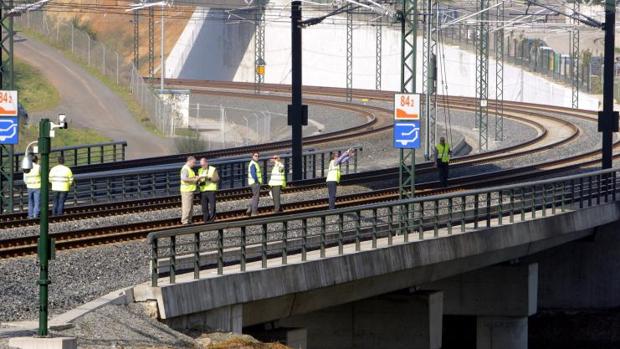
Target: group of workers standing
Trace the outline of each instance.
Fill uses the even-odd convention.
[[[197,174],[193,169],[196,164],[196,158],[190,155],[181,170],[181,183],[180,188],[182,200],[181,219],[181,224],[192,224],[194,193],[198,188],[201,193],[201,202],[204,224],[214,221],[216,217],[216,201],[215,194],[218,189],[219,176],[215,167],[209,166],[206,158],[200,159],[200,168]],[[262,169],[259,163],[259,153],[255,152],[251,157],[247,171],[247,180],[252,192],[252,196],[247,206],[246,215],[251,216],[257,216],[260,198],[260,190],[263,183]],[[286,181],[287,175],[285,166],[278,155],[274,155],[270,160],[272,165],[268,184],[270,188],[270,195],[274,201],[273,212],[278,213],[282,212],[281,205],[281,198],[282,190],[286,188]],[[333,154],[329,164],[326,182],[327,182],[330,210],[335,208],[337,185],[340,181],[341,173],[340,166],[350,160],[356,154],[352,148],[341,154],[337,152]]]
[[[64,165],[65,161],[63,156],[59,156],[57,160],[58,164],[51,169],[49,173],[49,180],[53,194],[53,203],[52,216],[61,216],[64,212],[64,205],[70,190],[73,184],[74,180],[73,174],[70,168]],[[28,219],[34,219],[39,218],[40,210],[41,169],[36,155],[32,157],[33,164],[32,169],[24,172],[23,179],[27,189],[28,195]]]

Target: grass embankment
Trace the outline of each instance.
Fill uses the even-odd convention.
[[[26,110],[30,113],[50,110],[57,106],[60,100],[59,92],[55,88],[42,74],[39,70],[22,61],[16,60],[14,65],[15,73],[15,82],[19,95],[19,99]],[[62,133],[62,137],[57,137],[53,139],[53,148],[75,145],[98,143],[108,142],[111,140],[90,129],[85,129],[69,128],[69,129],[56,131]],[[20,133],[20,142],[17,146],[17,151],[23,151],[29,142],[38,139],[38,124],[32,124],[21,128]]]
[[[103,74],[97,69],[90,66],[82,59],[50,38],[28,28],[20,28],[20,32],[26,36],[37,40],[62,52],[65,57],[78,64],[90,74],[98,79],[107,87],[123,100],[129,111],[137,121],[139,121],[144,128],[155,135],[162,136],[162,134],[151,121],[147,113],[134,99],[128,87],[117,85],[115,80]]]

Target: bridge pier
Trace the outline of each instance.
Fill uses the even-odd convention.
[[[425,291],[409,294],[391,294],[358,301],[280,320],[276,324],[281,327],[290,327],[305,328],[307,332],[307,349],[344,349],[348,348],[365,349],[387,348],[394,349],[404,348],[411,349],[441,349],[442,343],[443,293],[434,291]]]
[[[435,289],[444,291],[444,315],[459,315],[476,316],[476,349],[526,349],[528,345],[528,317],[536,313],[537,309],[538,285],[538,263],[527,264],[507,265],[494,266],[471,272],[436,282],[424,286],[425,289]]]

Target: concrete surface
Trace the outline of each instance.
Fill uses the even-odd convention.
[[[620,220],[620,205],[613,203],[536,219],[506,225],[483,228],[449,236],[443,232],[438,239],[429,234],[425,240],[403,243],[402,236],[395,237],[393,246],[389,247],[380,239],[377,244],[382,248],[370,249],[368,245],[362,245],[362,252],[357,252],[350,246],[345,246],[345,255],[339,256],[328,249],[327,258],[317,259],[309,252],[308,262],[302,263],[293,256],[289,256],[288,265],[277,265],[277,261],[270,262],[269,270],[248,262],[246,273],[238,273],[238,266],[226,267],[223,277],[207,271],[199,280],[193,280],[190,275],[177,275],[177,284],[167,284],[165,279],[161,279],[160,287],[153,288],[143,285],[134,290],[137,302],[152,299],[158,300],[161,319],[171,319],[207,311],[229,305],[243,304],[243,326],[253,325],[367,298],[431,282],[517,258],[523,257],[591,235],[595,227]],[[236,285],[253,285],[250,287],[240,287]]]
[[[9,339],[9,346],[11,347],[23,349],[77,349],[77,345],[76,338],[72,337],[56,337],[48,338],[26,337],[17,337]]]
[[[479,317],[477,320],[477,349],[528,349],[528,321],[527,317],[520,317],[516,318],[506,317]]]
[[[443,299],[442,292],[434,292],[417,292],[410,294],[396,294],[377,297],[359,301],[281,320],[277,322],[277,326],[306,328],[308,332],[308,349],[373,349],[377,348],[404,349],[440,349],[442,345],[442,317]]]
[[[52,110],[36,113],[30,113],[30,117],[35,121],[43,117],[54,117],[61,112],[67,114],[71,126],[93,129],[99,133],[114,140],[124,140],[128,141],[127,155],[129,159],[170,154],[174,152],[175,148],[172,140],[159,137],[154,135],[145,129],[131,114],[123,100],[108,88],[99,80],[88,73],[79,65],[69,60],[59,51],[35,40],[19,35],[15,42],[15,53],[18,58],[39,69],[48,80],[59,92],[61,100],[59,105]]]

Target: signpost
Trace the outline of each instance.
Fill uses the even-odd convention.
[[[419,149],[421,145],[420,128],[420,94],[395,94],[394,101],[394,117],[393,142],[394,148],[401,149]]]
[[[19,137],[19,127],[17,91],[11,90],[0,90],[0,214],[6,209],[9,213],[13,211],[13,199],[12,195],[13,191],[13,147],[18,143]],[[5,205],[5,194],[6,196],[6,208]]]

